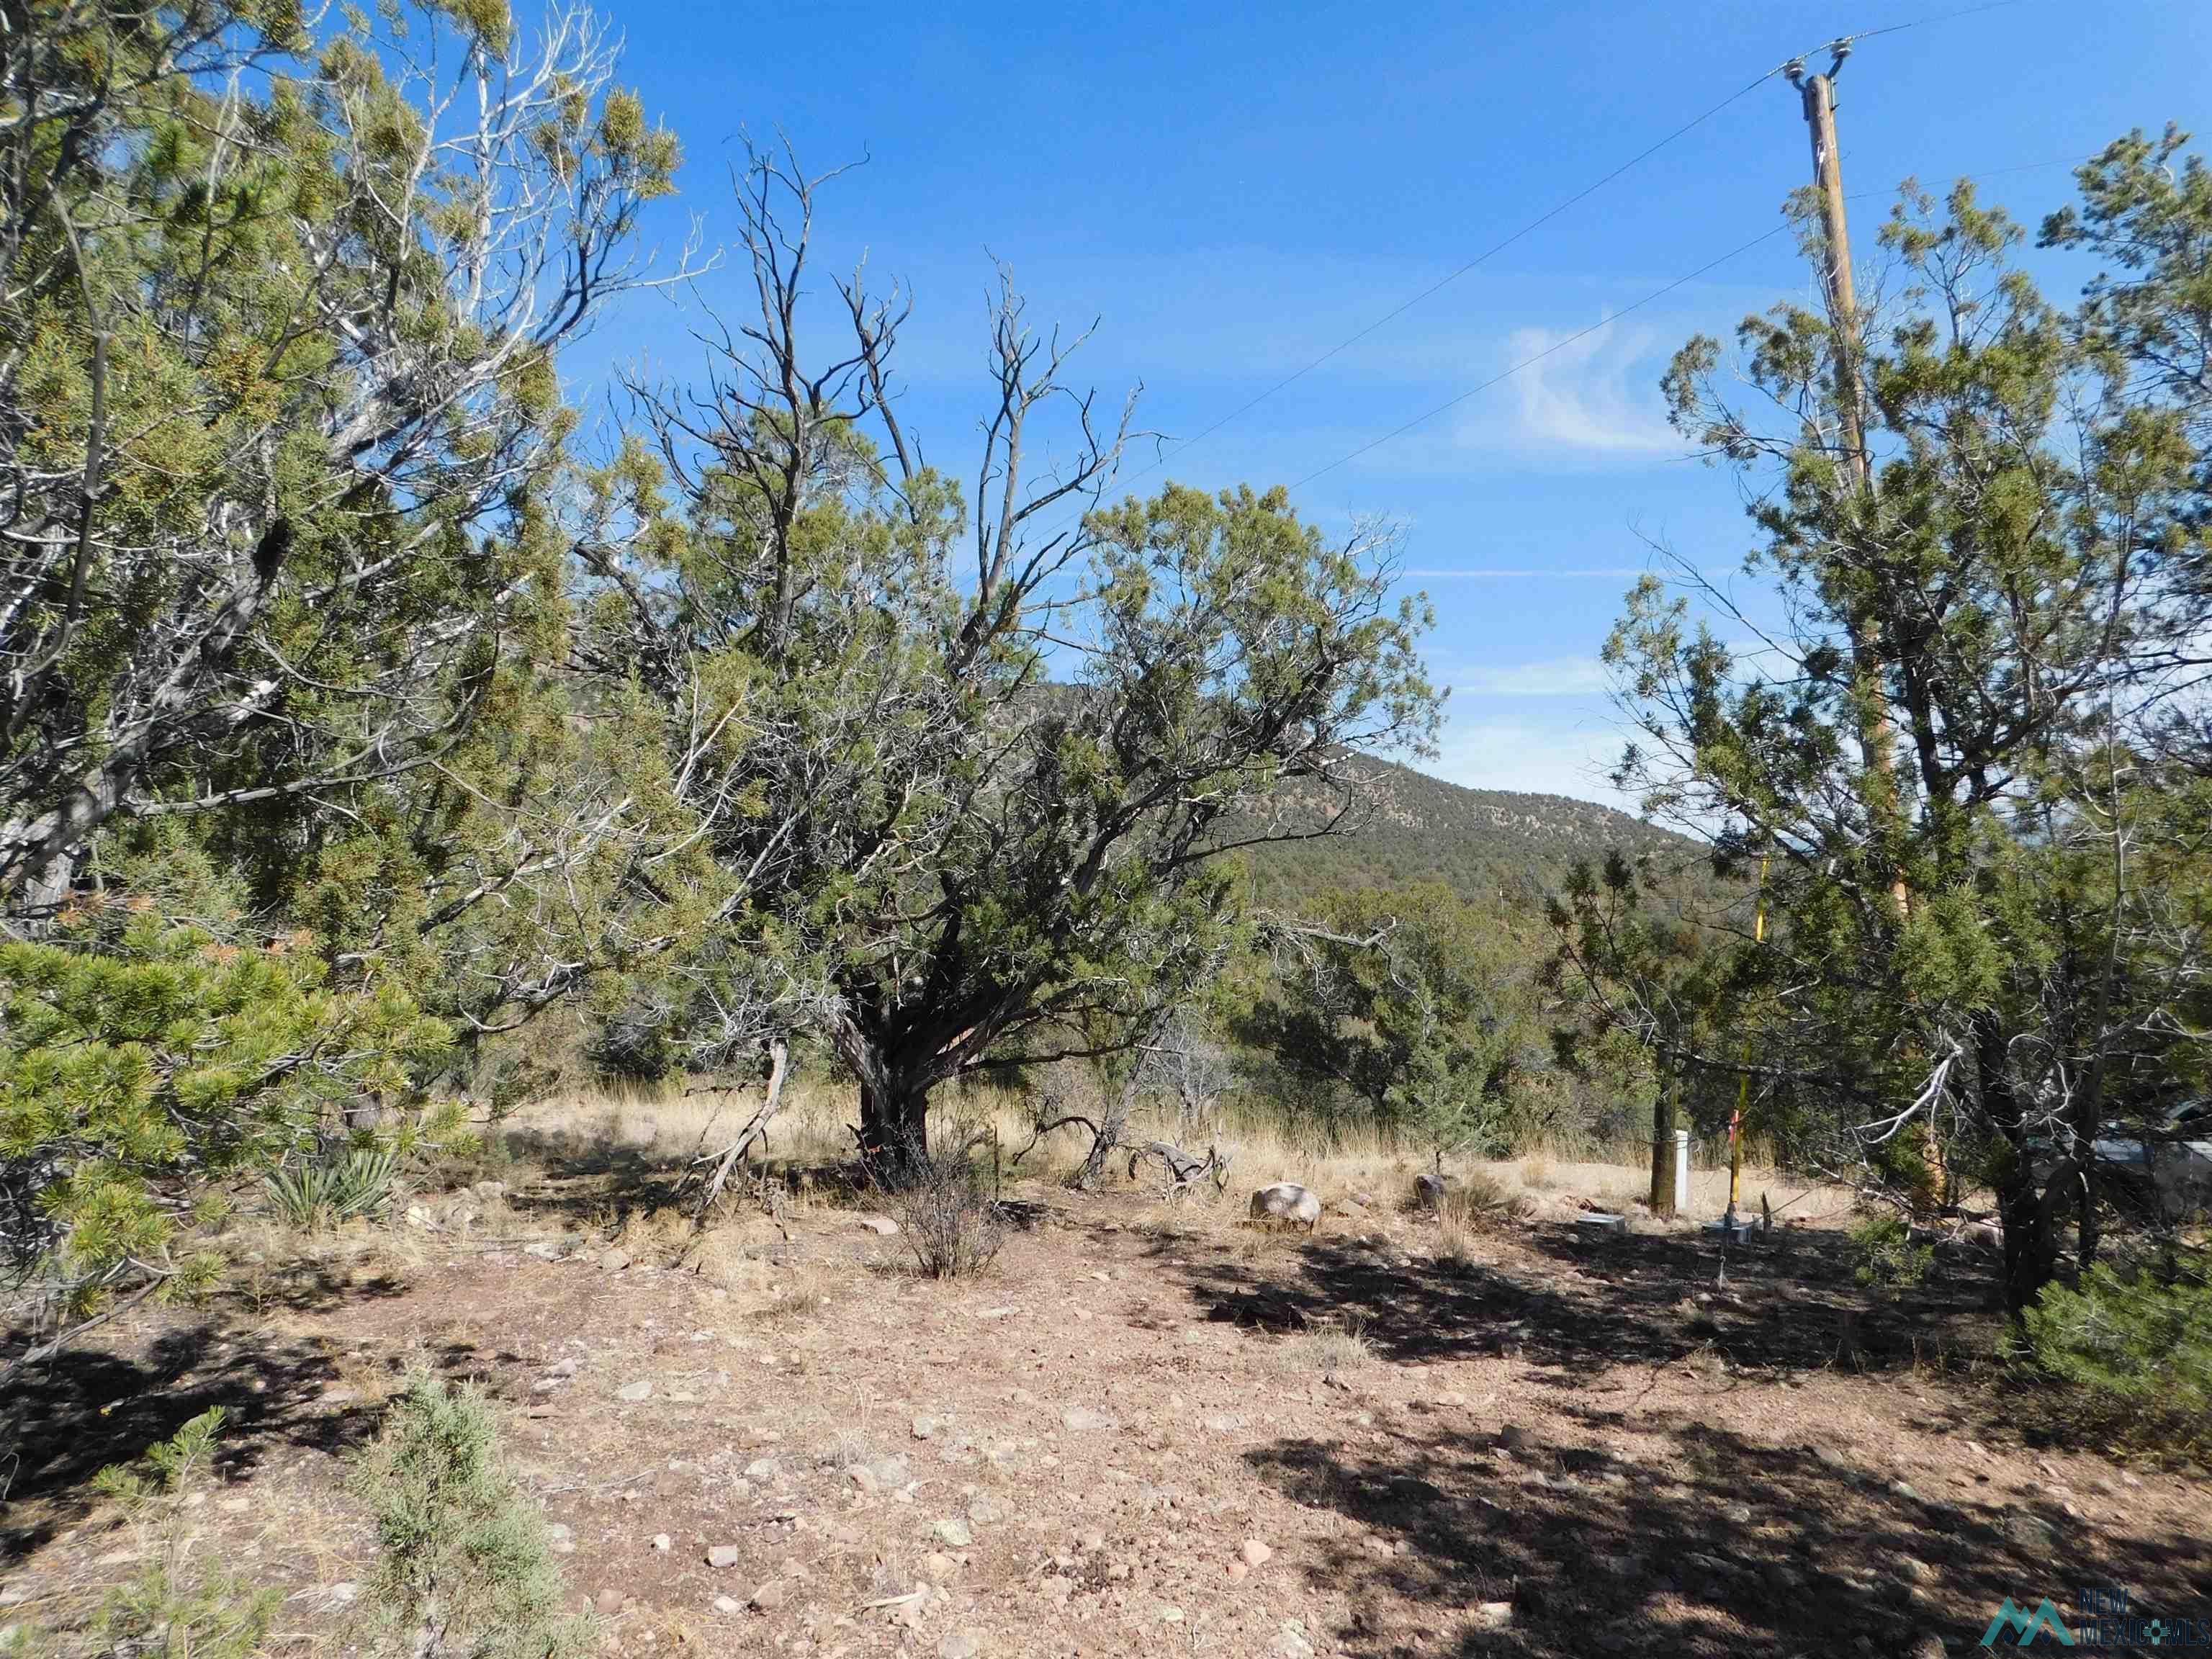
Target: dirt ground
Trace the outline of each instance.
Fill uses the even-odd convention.
[[[0,1530],[0,1620],[67,1630],[134,1567],[136,1538],[86,1481],[217,1401],[231,1412],[218,1481],[191,1516],[198,1549],[286,1592],[274,1652],[342,1653],[372,1547],[345,1467],[410,1364],[478,1379],[508,1405],[512,1462],[552,1523],[570,1590],[599,1610],[605,1652],[839,1655],[1915,1655],[1972,1651],[2000,1602],[2071,1604],[2082,1587],[2124,1587],[2136,1610],[2212,1615],[2212,1494],[2188,1476],[2035,1445],[2033,1413],[1983,1358],[1995,1336],[1987,1266],[1961,1258],[1899,1306],[1872,1300],[1851,1279],[1838,1219],[1734,1249],[1684,1230],[1584,1237],[1572,1194],[1476,1233],[1466,1254],[1440,1260],[1435,1224],[1385,1204],[1339,1204],[1317,1237],[1258,1235],[1223,1205],[1166,1207],[1127,1189],[1085,1198],[1041,1182],[1007,1189],[1016,1226],[988,1275],[943,1284],[917,1275],[905,1243],[825,1202],[720,1224],[702,1241],[621,1212],[620,1171],[562,1170],[522,1186],[433,1201],[381,1237],[269,1271],[226,1303],[111,1328],[39,1386]]]

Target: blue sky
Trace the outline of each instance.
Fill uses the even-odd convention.
[[[1577,331],[1607,325],[1423,426],[1304,484],[1294,499],[1327,532],[1384,513],[1405,526],[1407,562],[1437,606],[1431,668],[1454,690],[1437,772],[1462,783],[1613,799],[1602,775],[1622,741],[1595,655],[1652,538],[1723,574],[1750,542],[1731,479],[1690,459],[1666,428],[1656,382],[1676,345],[1786,296],[1811,299],[1809,276],[1783,235],[1625,316],[1625,308],[1767,229],[1810,164],[1796,96],[1778,77],[1197,445],[1174,447],[1787,58],[1839,33],[1940,18],[1963,0],[1715,0],[1528,5],[1341,3],[748,7],[630,0],[614,13],[628,40],[623,72],[686,144],[683,194],[656,210],[653,233],[672,247],[695,214],[710,245],[734,235],[724,167],[739,132],[787,135],[810,171],[862,159],[819,205],[823,278],[866,249],[873,274],[902,278],[919,301],[905,341],[905,416],[933,460],[967,471],[982,403],[983,302],[994,256],[1010,264],[1038,322],[1099,323],[1074,372],[1112,400],[1141,380],[1140,424],[1167,435],[1170,458],[1135,485],[1293,483]],[[2030,227],[2069,191],[2066,167],[2131,126],[2212,128],[2202,67],[2212,58],[2212,8],[2197,0],[2025,0],[1865,40],[1838,86],[1846,184],[1854,193],[1972,174]],[[633,298],[566,366],[586,395],[617,357],[683,375],[695,362],[684,314],[665,300]],[[1863,264],[1883,203],[1854,204]],[[726,265],[702,290],[736,304],[743,277]]]

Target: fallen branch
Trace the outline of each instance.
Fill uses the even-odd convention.
[[[1217,1191],[1225,1190],[1232,1157],[1224,1157],[1215,1146],[1210,1146],[1204,1158],[1196,1157],[1166,1140],[1154,1140],[1130,1150],[1127,1176],[1134,1182],[1140,1162],[1148,1158],[1159,1158],[1168,1181],[1163,1195],[1175,1197],[1202,1178],[1211,1179]]]
[[[719,1152],[705,1154],[693,1161],[693,1167],[712,1162],[715,1166],[704,1188],[697,1216],[702,1224],[722,1194],[738,1164],[756,1141],[764,1142],[767,1127],[780,1109],[781,1091],[787,1071],[789,1046],[780,1036],[769,1044],[770,1070],[761,1105],[743,1127],[736,1139]]]
[[[1030,1141],[1012,1155],[1009,1161],[1009,1168],[1018,1168],[1022,1159],[1039,1144],[1044,1136],[1064,1127],[1080,1126],[1090,1131],[1096,1143],[1105,1133],[1091,1118],[1079,1114],[1068,1114],[1049,1123],[1040,1121],[1033,1124],[1034,1132]]]

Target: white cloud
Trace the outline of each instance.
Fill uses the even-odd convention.
[[[1468,696],[1530,698],[1589,696],[1605,692],[1608,684],[1607,672],[1601,659],[1589,656],[1568,656],[1543,660],[1472,668],[1455,677],[1454,691]]]
[[[1508,337],[1505,356],[1511,364],[1532,361],[1510,380],[1518,405],[1517,439],[1529,446],[1631,457],[1678,453],[1684,445],[1667,424],[1656,390],[1658,337],[1649,329],[1626,328],[1611,323],[1574,339],[1577,330],[1520,329]]]

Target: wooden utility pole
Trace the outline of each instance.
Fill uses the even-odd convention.
[[[1831,43],[1832,63],[1826,73],[1807,75],[1801,61],[1788,67],[1788,77],[1799,90],[1811,143],[1815,187],[1820,191],[1824,234],[1823,280],[1833,343],[1835,388],[1842,460],[1862,510],[1871,510],[1874,485],[1865,435],[1863,383],[1858,363],[1859,324],[1835,118],[1835,80],[1852,44],[1846,38]],[[1870,810],[1893,817],[1898,802],[1894,776],[1894,729],[1884,705],[1884,665],[1880,618],[1856,613],[1849,619],[1855,670],[1869,699],[1859,734],[1863,764],[1873,786]],[[1893,877],[1892,895],[1900,920],[1909,912],[1909,891],[1900,872]]]
[[[1792,66],[1789,76],[1799,88],[1811,140],[1815,185],[1820,191],[1826,255],[1824,281],[1835,345],[1836,389],[1845,463],[1861,495],[1870,492],[1871,478],[1861,406],[1861,386],[1856,362],[1857,311],[1835,119],[1834,81],[1850,49],[1848,40],[1834,42],[1830,71],[1805,76],[1801,66]]]
[[[1864,430],[1862,380],[1857,362],[1860,335],[1835,117],[1834,81],[1851,46],[1847,38],[1831,44],[1832,63],[1826,74],[1805,75],[1801,64],[1790,65],[1788,76],[1799,89],[1811,142],[1816,186],[1820,193],[1826,255],[1824,281],[1834,343],[1836,392],[1844,462],[1863,507],[1872,510],[1873,481]],[[1879,617],[1856,614],[1850,619],[1854,664],[1863,684],[1875,684],[1874,700],[1861,725],[1861,755],[1881,811],[1893,814],[1897,806],[1893,728],[1882,702],[1880,679],[1884,674]],[[1931,1188],[1941,1204],[1948,1196],[1949,1175],[1940,1136],[1932,1118],[1923,1152]],[[1890,892],[1899,920],[1910,916],[1911,891],[1901,872],[1893,873]],[[1736,1197],[1732,1176],[1730,1212]]]

